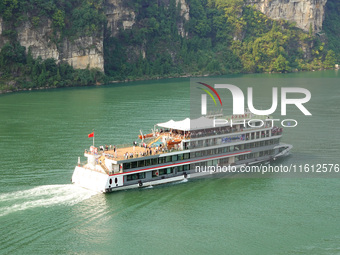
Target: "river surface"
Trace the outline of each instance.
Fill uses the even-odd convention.
[[[182,120],[190,115],[190,79],[169,79],[164,80],[136,82],[94,87],[43,90],[0,95],[0,254],[300,254],[340,254],[340,173],[280,176],[280,174],[264,178],[250,178],[244,177],[199,179],[181,183],[121,192],[105,195],[82,189],[69,183],[78,158],[93,142],[86,136],[95,129],[95,145],[130,143],[136,139],[140,129],[147,134],[154,124],[171,120]],[[291,155],[277,162],[283,165],[320,164],[339,164],[340,91],[339,74],[335,71],[287,74],[268,74],[229,76],[230,82],[244,89],[249,86],[254,87],[256,103],[266,109],[272,102],[267,88],[287,86],[287,82],[292,86],[308,88],[313,98],[305,105],[313,116],[306,117],[295,107],[288,108],[289,118],[298,120],[299,125],[294,128],[286,128],[282,141],[294,145]],[[275,117],[280,117],[279,107]]]

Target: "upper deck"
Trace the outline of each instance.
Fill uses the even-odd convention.
[[[103,156],[116,162],[145,157],[150,156],[161,155],[167,153],[190,149],[190,141],[195,141],[210,138],[220,137],[237,134],[267,130],[269,134],[260,135],[260,138],[271,136],[281,135],[282,129],[278,133],[277,128],[273,128],[271,119],[265,116],[252,116],[246,115],[234,116],[236,115],[224,118],[230,122],[230,120],[234,120],[235,125],[219,125],[217,121],[217,126],[209,126],[188,130],[187,129],[188,124],[183,121],[179,122],[170,121],[169,123],[160,123],[159,127],[163,127],[165,129],[156,130],[151,134],[140,136],[143,140],[139,143],[134,145],[117,145],[115,148],[111,146],[101,146],[102,150],[97,149],[89,151],[85,151],[85,153],[95,155],[99,157]],[[264,125],[258,126],[243,126],[242,121],[244,117],[251,118],[263,121]],[[167,128],[167,124],[171,127],[177,127],[178,129]],[[269,130],[272,128],[271,133]]]

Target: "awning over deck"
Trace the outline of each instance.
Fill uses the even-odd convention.
[[[177,130],[186,131],[210,128],[214,127],[214,120],[209,118],[203,117],[201,117],[197,119],[193,119],[187,118],[181,121],[177,121],[171,120],[167,122],[162,123],[158,123],[157,126],[164,128]]]

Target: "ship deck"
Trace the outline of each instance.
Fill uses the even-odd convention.
[[[153,145],[153,144],[162,139],[163,136],[166,136],[168,140],[169,138],[170,140],[170,134],[168,133],[163,133],[157,137],[153,138],[148,141],[145,141],[145,143],[146,147],[141,146],[140,144],[135,146],[122,146],[124,147],[117,146],[116,152],[115,153],[113,148],[112,148],[108,150],[100,151],[101,154],[108,156],[112,159],[119,161],[135,158],[139,158],[149,156],[162,154],[179,150],[175,148],[174,147],[170,148],[165,147],[164,145],[160,146],[160,144]],[[184,139],[184,137],[180,135],[175,135],[177,136],[172,136],[171,140],[172,139]]]

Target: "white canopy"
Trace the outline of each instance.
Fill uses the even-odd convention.
[[[162,123],[158,123],[157,126],[165,128],[178,130],[185,131],[195,130],[199,129],[210,128],[214,127],[214,121],[215,120],[204,117],[199,117],[201,118],[191,120],[190,118],[187,118],[181,121],[177,121],[171,120],[167,122]]]

